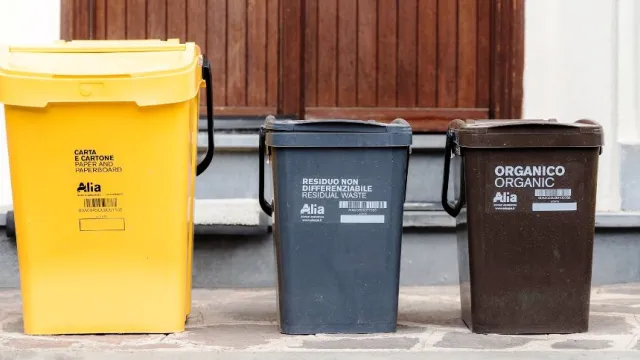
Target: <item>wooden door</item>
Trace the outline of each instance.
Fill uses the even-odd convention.
[[[64,39],[97,39],[176,38],[197,43],[212,62],[214,77],[214,109],[216,114],[242,117],[272,114],[305,119],[335,118],[392,120],[398,116],[409,120],[416,132],[443,131],[449,121],[455,118],[520,118],[522,98],[524,0],[62,0],[62,33]]]
[[[492,90],[511,90],[500,86],[500,77],[511,71],[522,72],[522,65],[515,59],[517,69],[507,66],[504,55],[512,57],[512,53],[502,54],[498,51],[506,51],[503,37],[520,30],[519,37],[506,38],[509,42],[521,41],[522,31],[512,25],[521,20],[517,17],[522,1],[478,0],[306,0],[304,12],[304,102],[302,110],[306,119],[336,118],[392,120],[398,116],[409,120],[415,129],[422,131],[443,130],[449,121],[456,118],[484,118],[508,115],[495,110],[501,100],[493,97]],[[510,11],[506,29],[499,26],[506,18],[504,11]],[[509,115],[519,117],[520,110],[516,108]],[[522,87],[520,78],[515,85]],[[520,107],[519,103],[510,106]]]
[[[374,118],[388,121],[398,117],[412,120],[424,130],[443,127],[443,122],[457,117],[484,118],[489,117],[490,73],[490,30],[491,0],[307,0],[305,34],[305,118]]]

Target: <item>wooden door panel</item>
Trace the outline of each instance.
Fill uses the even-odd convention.
[[[214,110],[217,115],[232,116],[262,116],[276,113],[278,101],[278,12],[279,0],[172,0],[168,1],[152,0],[95,0],[91,10],[87,0],[63,0],[63,39],[160,39],[177,38],[181,41],[191,41],[196,43],[211,61],[213,69],[214,95]],[[202,96],[201,111],[204,112],[205,100]]]
[[[397,77],[396,68],[398,55],[396,50],[398,39],[396,30],[397,26],[397,4],[396,0],[378,0],[377,7],[378,29],[378,47],[377,54],[378,58],[377,75],[377,106],[384,107],[395,107],[397,103]],[[361,91],[368,91],[365,89],[358,89]]]
[[[357,53],[357,86],[356,90],[357,98],[357,106],[362,107],[373,107],[377,105],[377,0],[358,0],[358,16],[357,37],[358,45],[356,49]],[[363,89],[369,89],[364,92]]]
[[[207,5],[207,50],[211,49],[213,51],[207,51],[207,56],[211,63],[212,69],[214,88],[213,96],[214,98],[214,106],[218,107],[227,105],[226,98],[227,100],[227,62],[226,55],[227,33],[227,7],[226,9],[227,0],[208,0]]]
[[[60,25],[61,37],[64,39],[68,39],[72,36],[76,39],[82,40],[91,39],[90,22],[90,7],[88,1],[78,0],[61,0],[61,27]]]
[[[226,51],[227,51],[227,97],[226,102],[227,106],[246,106],[246,82],[247,78],[246,74],[247,56],[246,29],[247,31],[246,16],[247,5],[246,0],[234,0],[227,3],[227,23],[228,39]]]
[[[438,61],[438,17],[438,7],[437,1],[425,0],[419,0],[417,10],[418,18],[417,25],[418,29],[417,40],[418,55],[417,66],[417,107],[433,108],[437,106],[438,83],[437,79]]]
[[[266,0],[267,4],[266,15],[266,28],[265,33],[267,34],[266,55],[266,106],[269,110],[264,112],[275,113],[274,109],[278,107],[279,99],[280,69],[279,64],[280,58],[279,54],[281,45],[279,33],[282,21],[280,17],[280,4],[279,0]]]
[[[398,77],[397,90],[397,106],[402,107],[414,107],[418,106],[417,102],[418,72],[418,66],[417,62],[418,56],[418,43],[417,39],[418,35],[418,0],[404,0],[398,2],[398,19],[402,19],[398,23],[398,46],[397,73]]]
[[[455,108],[457,96],[457,50],[458,46],[457,35],[457,2],[454,0],[446,0],[444,1],[438,1],[437,26],[437,96],[437,107],[442,108]]]
[[[357,0],[338,0],[338,21],[337,25],[340,36],[337,41],[337,105],[341,107],[349,107],[356,106],[357,102],[357,52],[353,50],[357,49]]]
[[[93,14],[95,14],[94,19],[93,28],[89,30],[92,30],[91,38],[106,39],[106,16],[105,16],[107,4],[106,5],[106,0],[94,0],[94,7]],[[63,33],[63,38],[68,39]],[[88,13],[91,10],[87,9]],[[72,37],[77,39],[77,37]]]
[[[167,1],[166,9],[167,9],[166,19],[167,23],[167,38],[175,38],[180,39],[180,43],[186,41],[186,34],[187,22],[193,20],[187,18],[186,8],[187,9],[186,0],[173,0],[171,1]],[[199,43],[198,45],[202,47]]]
[[[186,5],[186,14],[185,18],[189,20],[186,23],[186,38],[200,45],[204,50],[208,50],[207,34],[207,0],[188,0]],[[137,0],[141,2],[145,0]],[[208,57],[208,52],[206,53]]]
[[[309,44],[314,44],[318,42],[318,4],[320,0],[307,0],[305,4],[305,14],[303,15],[305,19],[305,44],[308,44],[304,49],[304,59],[302,59],[305,65],[305,95],[304,93],[305,106],[316,106],[318,101],[317,95],[318,73],[318,65],[317,46],[309,46]]]
[[[267,81],[267,72],[265,51],[267,44],[267,37],[265,29],[267,28],[267,2],[264,0],[248,0],[247,7],[247,77],[248,81],[247,86],[247,106],[253,107],[266,105],[267,99],[267,93],[266,89]]]
[[[106,6],[106,11],[104,14],[105,20],[105,39],[110,40],[116,40],[126,38],[127,31],[132,29],[127,29],[126,8],[126,0],[107,1],[105,0]]]
[[[164,1],[156,1],[152,7],[147,6],[146,19],[146,38],[153,39],[167,39],[167,3]],[[100,18],[99,16],[96,16],[96,20]]]
[[[391,120],[400,113],[408,115],[423,130],[430,130],[441,125],[434,125],[434,117],[440,117],[441,122],[471,114],[479,118],[488,118],[489,112],[490,46],[491,0],[347,0],[336,6],[335,0],[329,0],[319,7],[319,0],[307,0],[305,15],[305,111],[306,118],[321,118],[328,114],[338,117],[355,118],[367,114],[378,119]],[[377,109],[376,115],[371,108]]]
[[[318,106],[336,106],[337,102],[337,66],[338,56],[337,39],[338,0],[321,0],[317,10],[318,35],[316,42],[308,45],[317,47],[317,56],[320,56],[317,67],[318,74],[317,93],[317,102]]]
[[[476,101],[477,83],[477,33],[478,21],[477,6],[478,0],[457,0],[458,4],[457,29],[457,97],[456,106],[459,108],[470,108],[479,106]]]
[[[147,28],[146,24],[147,20],[147,5],[146,0],[127,0],[126,5],[126,24],[127,32],[126,37],[129,39],[147,39]],[[138,25],[139,22],[143,25]]]
[[[491,108],[491,65],[493,60],[492,55],[492,44],[491,40],[492,24],[492,4],[493,0],[478,0],[476,9],[478,18],[476,40],[477,60],[476,75],[476,100],[477,106],[485,108]],[[519,41],[519,36],[514,36],[515,41]],[[511,34],[505,34],[508,36]]]

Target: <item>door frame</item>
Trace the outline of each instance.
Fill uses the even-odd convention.
[[[524,50],[525,0],[492,0],[491,37],[491,87],[489,117],[495,119],[516,119],[522,117],[524,58]],[[305,0],[279,0],[279,52],[278,101],[277,112],[279,116],[302,119],[306,119],[305,108]],[[89,39],[93,37],[93,21],[92,17],[94,1],[61,0],[61,38],[67,40],[72,38],[81,39]],[[418,130],[440,132],[446,130],[446,121],[437,121],[441,109],[433,108],[434,124]],[[375,112],[377,108],[371,108],[371,112]]]

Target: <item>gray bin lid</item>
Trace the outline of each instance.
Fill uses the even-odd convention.
[[[449,129],[456,134],[456,142],[460,147],[473,148],[525,148],[548,147],[601,147],[604,143],[603,129],[599,123],[591,120],[579,120],[572,123],[559,123],[556,119],[534,120],[519,120],[454,120],[449,125]]]
[[[272,117],[268,117],[263,126],[266,130],[266,145],[276,147],[397,147],[410,146],[412,142],[412,130],[408,122],[402,119],[397,119],[390,123],[384,123],[371,120],[352,120],[340,119],[318,120],[278,120]]]

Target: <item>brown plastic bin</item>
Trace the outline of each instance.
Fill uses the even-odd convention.
[[[447,135],[442,195],[442,204],[446,211],[456,219],[462,314],[462,319],[473,332],[507,334],[570,333],[588,331],[598,163],[603,143],[603,129],[596,121],[582,120],[571,123],[559,123],[555,120],[455,120],[450,123]],[[447,197],[451,157],[455,160],[453,165],[456,202],[450,203]]]

